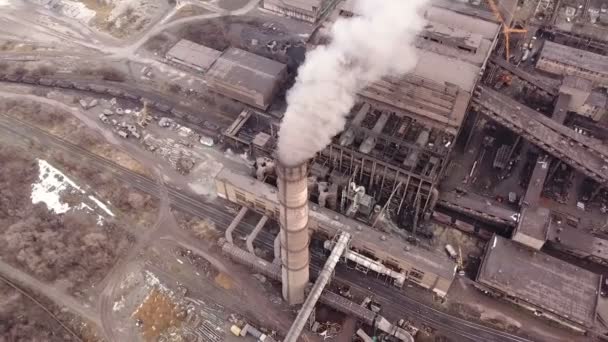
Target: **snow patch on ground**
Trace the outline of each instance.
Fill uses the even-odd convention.
[[[38,182],[34,184],[33,183],[31,197],[33,205],[42,202],[46,204],[49,209],[57,214],[61,214],[67,212],[70,208],[69,204],[61,202],[61,193],[67,190],[84,192],[80,187],[57,169],[44,160],[38,159],[39,173]]]
[[[80,187],[71,179],[64,174],[59,170],[44,160],[37,159],[39,168],[38,182],[32,185],[31,200],[34,205],[41,202],[45,203],[49,210],[57,214],[61,214],[65,213],[71,209],[78,210],[83,210],[95,212],[92,206],[83,202],[71,208],[69,204],[62,202],[61,197],[62,193],[66,191],[71,193],[78,192],[84,195],[85,191]],[[109,208],[104,203],[90,194],[88,197],[93,203],[109,216],[115,216]],[[105,217],[99,214],[97,216],[97,225],[103,225]]]
[[[113,217],[115,216],[111,210],[101,201],[99,200],[95,197],[91,195],[89,195],[89,199],[90,199],[97,204],[96,205],[109,215]]]
[[[89,206],[89,205],[85,203],[81,203],[78,207],[75,208],[82,210],[86,210],[84,209],[91,211],[93,210],[93,208]]]

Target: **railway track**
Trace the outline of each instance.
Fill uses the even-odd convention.
[[[75,338],[76,342],[77,341],[83,342],[84,341],[71,329],[67,326],[43,304],[25,291],[21,287],[2,275],[0,275],[0,280],[8,285],[33,302],[39,307],[57,323],[68,333]]]
[[[195,99],[189,99],[193,104],[189,106],[184,105],[183,102],[176,101],[153,89],[139,85],[135,87],[125,83],[105,80],[85,79],[78,80],[61,78],[53,78],[49,76],[40,77],[34,76],[10,74],[5,74],[0,71],[0,82],[52,89],[74,90],[89,93],[96,96],[109,96],[129,101],[139,102],[142,107],[146,102],[150,108],[163,113],[168,116],[172,116],[195,125],[195,130],[210,135],[218,134],[217,132],[201,127],[200,124],[204,121],[201,117],[199,108],[205,108],[205,104]],[[232,123],[231,114],[218,112],[206,113],[212,115],[214,120],[223,126],[227,126]]]
[[[360,274],[341,269],[337,272],[336,283],[342,283],[360,291],[371,294],[377,299],[381,300],[385,311],[394,317],[399,318],[405,314],[409,315],[449,336],[459,335],[461,341],[479,341],[514,342],[530,342],[530,340],[500,331],[447,314],[409,297],[396,289],[372,277],[361,277]],[[28,139],[35,136],[49,147],[69,152],[100,167],[105,170],[111,172],[120,180],[131,185],[135,188],[156,197],[160,196],[160,187],[155,181],[90,152],[85,149],[46,132],[25,122],[0,114],[0,129]],[[208,218],[215,223],[219,229],[226,228],[233,219],[233,215],[226,212],[222,204],[215,204],[205,203],[202,199],[182,193],[176,189],[167,186],[167,191],[172,207],[201,218]],[[258,236],[255,243],[262,246],[266,249],[273,251],[274,236],[268,232],[263,230]],[[325,261],[323,256],[318,253],[312,253],[312,273],[319,271]],[[254,229],[254,225],[243,222],[237,228],[235,232],[244,236]]]
[[[336,276],[332,283],[339,285],[346,285],[357,292],[369,294],[382,305],[383,315],[394,320],[402,318],[406,315],[415,319],[442,332],[447,335],[456,335],[465,339],[464,341],[497,341],[530,342],[531,340],[511,334],[501,332],[485,326],[452,316],[407,296],[399,291],[391,285],[384,282],[380,279],[369,275],[363,275],[359,272],[351,272],[340,264],[336,269]],[[311,250],[311,274],[314,278],[321,271],[326,259],[325,255],[317,250]],[[267,232],[261,231],[256,240],[256,244],[269,252],[273,252],[273,236]],[[251,231],[240,226],[234,231],[244,237]]]
[[[475,92],[473,103],[480,111],[538,146],[550,154],[560,159],[603,185],[608,184],[608,148],[599,140],[583,136],[545,116],[506,96],[484,86],[479,86]]]

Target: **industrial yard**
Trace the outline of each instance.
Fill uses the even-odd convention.
[[[608,340],[608,0],[263,0],[175,1],[171,0],[57,1],[0,0],[0,103],[0,304],[0,341],[174,342],[303,341],[597,342]]]

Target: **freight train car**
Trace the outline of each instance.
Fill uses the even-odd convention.
[[[405,276],[407,280],[431,291],[444,298],[455,276],[456,268],[456,263],[444,255],[434,253],[416,246],[405,243],[401,237],[391,236],[376,230],[360,222],[310,202],[309,221],[309,229],[321,239],[330,240],[341,231],[349,232],[353,236],[349,249],[363,256],[371,263],[375,263]],[[223,169],[216,177],[215,182],[218,196],[232,202],[243,206],[278,220],[279,212],[279,203],[277,199],[277,189],[273,186],[257,180],[250,176],[227,169]]]

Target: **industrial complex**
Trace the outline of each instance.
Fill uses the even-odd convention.
[[[32,3],[32,13],[12,0],[0,1],[0,19],[12,24],[0,29],[0,157],[1,163],[0,228],[0,293],[7,309],[0,308],[0,341],[203,341],[508,341],[608,341],[608,0],[261,0],[227,0],[184,3],[91,4],[59,0],[53,6]]]

